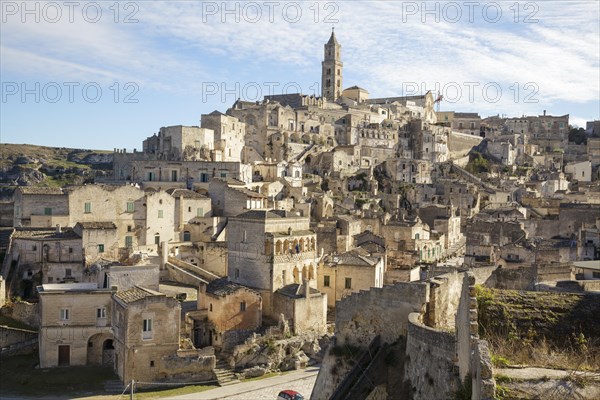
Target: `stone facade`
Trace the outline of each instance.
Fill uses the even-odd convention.
[[[113,327],[115,352],[119,356],[115,357],[115,370],[124,384],[132,380],[146,382],[152,382],[168,380],[173,374],[169,370],[169,358],[176,355],[179,348],[179,339],[181,306],[177,300],[155,291],[138,287],[121,291],[115,292],[111,321]]]
[[[250,332],[257,330],[262,324],[262,298],[258,292],[238,284],[229,281],[225,278],[221,278],[206,285],[200,285],[198,294],[197,311],[189,314],[193,321],[193,342],[196,347],[212,346],[218,349],[223,349],[226,336],[237,331]],[[231,348],[231,344],[225,347]]]
[[[110,319],[112,304],[111,297],[113,292],[108,289],[97,289],[97,284],[76,283],[72,284],[47,284],[37,287],[40,299],[40,324],[39,345],[40,367],[44,368],[73,365],[113,365],[114,359],[114,345]]]

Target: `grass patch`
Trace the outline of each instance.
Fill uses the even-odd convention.
[[[267,378],[283,375],[291,372],[293,371],[285,371],[283,372],[270,372],[258,377],[249,378],[245,378],[241,379],[241,381],[246,382],[261,380]]]
[[[60,397],[87,394],[104,394],[104,381],[118,379],[111,368],[103,367],[92,367],[82,366],[40,369],[36,367],[38,363],[38,354],[33,354],[2,358],[0,365],[0,393],[30,397],[35,396],[45,396]]]
[[[495,381],[499,384],[508,383],[512,382],[512,378],[502,374],[499,374],[494,377]]]
[[[146,400],[183,395],[202,392],[208,390],[217,388],[219,386],[205,385],[194,385],[190,386],[186,386],[170,389],[134,392],[134,399],[142,399]],[[121,398],[128,398],[127,393]]]

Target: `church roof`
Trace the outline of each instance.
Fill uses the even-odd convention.
[[[367,90],[356,85],[349,87],[344,90],[356,90],[356,89],[364,91],[368,93],[368,90]]]
[[[338,40],[337,42],[336,37],[334,32],[332,29],[332,33],[328,42],[327,41],[327,45],[333,45],[331,44],[338,45],[339,45]]]

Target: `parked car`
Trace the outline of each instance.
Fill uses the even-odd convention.
[[[277,400],[304,400],[304,397],[299,393],[293,390],[283,390],[285,391],[281,391],[278,395]]]

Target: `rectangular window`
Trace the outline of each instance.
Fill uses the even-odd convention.
[[[154,172],[148,172],[147,175],[147,180],[149,181],[153,181],[154,179]]]
[[[593,271],[592,275],[594,279],[595,278],[600,278],[600,272]]]
[[[240,275],[239,269],[237,267],[235,270],[235,275],[234,275],[236,279],[238,279]]]
[[[200,208],[197,208],[197,217],[204,217],[204,212],[202,207],[198,207]]]
[[[125,239],[125,247],[127,247],[129,248],[133,246],[133,237],[131,236],[126,236]]]
[[[323,283],[324,287],[330,287],[330,277],[329,275],[325,275],[324,277],[324,281]]]
[[[177,180],[177,172],[178,171],[175,170],[171,171],[171,177],[173,182],[176,182]]]
[[[208,182],[209,178],[207,173],[201,173],[200,176],[200,181],[203,182]]]
[[[352,278],[347,278],[349,277],[345,278],[345,289],[352,289]]]
[[[104,251],[104,244],[99,244],[98,247],[98,251],[99,253],[103,253]]]
[[[97,308],[97,318],[100,319],[106,318],[106,308],[102,307],[103,308]]]
[[[68,268],[66,269],[65,270],[65,276],[67,277],[71,277],[72,275],[72,269]]]
[[[37,249],[37,245],[32,245],[32,251],[36,251]]]
[[[127,232],[132,232],[132,227],[133,226],[129,225],[127,227]]]
[[[92,211],[91,202],[86,202],[84,205],[84,213],[91,213]]]
[[[227,177],[227,173],[225,172],[221,172],[220,175],[221,178],[225,178]]]
[[[152,319],[144,319],[143,322],[142,339],[151,339],[152,337],[153,323]]]
[[[246,310],[246,302],[244,301],[242,302],[240,302],[240,310],[241,312],[245,312]]]
[[[127,202],[127,212],[130,213],[134,212],[134,202]]]
[[[52,208],[48,207],[44,208],[44,215],[52,215]]]
[[[158,210],[158,218],[163,218],[163,210]]]
[[[67,308],[60,310],[60,320],[65,321],[71,320],[70,319],[70,310]]]

